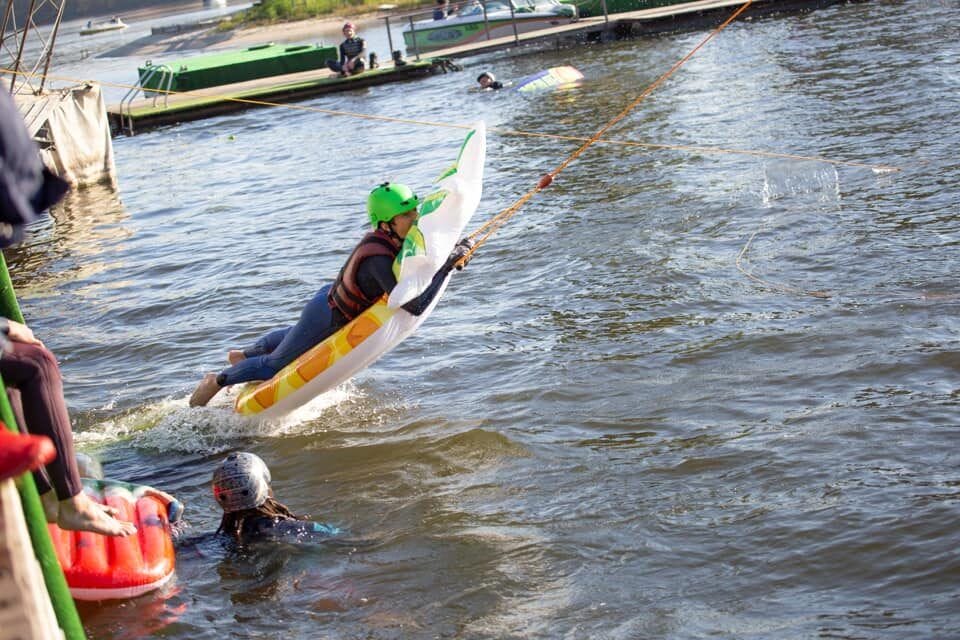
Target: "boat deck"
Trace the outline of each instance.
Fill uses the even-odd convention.
[[[450,60],[523,47],[564,47],[584,42],[715,27],[745,0],[696,0],[689,2],[635,11],[581,19],[577,22],[433,51],[417,56],[408,52],[407,66],[395,67],[392,61],[383,61],[380,68],[342,79],[327,69],[271,77],[196,91],[173,94],[163,98],[149,98],[107,108],[112,131],[131,135],[149,128],[209,117],[241,109],[299,100],[317,95],[421,78],[439,70],[446,70]],[[747,19],[773,14],[805,11],[852,0],[755,0],[740,18]]]

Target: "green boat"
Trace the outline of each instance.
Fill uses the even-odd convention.
[[[606,0],[606,8],[607,14],[621,13],[687,3],[692,0]],[[604,15],[602,0],[560,0],[566,4],[571,4],[577,7],[580,17],[584,18]]]
[[[475,0],[465,4],[455,13],[443,19],[432,19],[413,22],[402,31],[407,52],[421,53],[493,39],[574,22],[578,19],[576,7],[555,0]]]
[[[138,68],[139,83],[147,96],[166,91],[180,92],[236,83],[262,78],[326,68],[326,60],[338,58],[338,49],[334,46],[308,45],[278,45],[271,43],[255,46],[242,50],[210,54],[173,62],[155,64],[150,61]]]

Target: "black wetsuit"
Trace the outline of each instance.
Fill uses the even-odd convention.
[[[357,62],[360,66],[354,66],[353,73],[363,70],[363,59],[362,54],[365,48],[365,39],[356,36],[345,40],[339,45],[340,58],[339,61],[331,60],[326,61],[327,67],[336,72],[345,73],[345,65],[351,59],[359,56]]]
[[[265,517],[252,517],[244,520],[241,530],[241,540],[250,541],[266,539],[281,539],[289,541],[297,541],[309,538],[330,538],[343,532],[333,525],[319,523],[308,520],[300,520],[288,518],[273,518]]]

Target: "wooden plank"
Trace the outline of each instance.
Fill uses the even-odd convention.
[[[26,126],[31,137],[36,137],[38,132],[47,122],[50,113],[60,104],[65,94],[59,91],[38,96],[31,94],[13,94],[18,109],[23,116]]]
[[[35,557],[26,526],[18,493],[12,479],[0,481],[0,624],[5,638],[19,638],[25,640],[62,640],[64,636],[57,624],[56,617],[50,601],[39,565]]]

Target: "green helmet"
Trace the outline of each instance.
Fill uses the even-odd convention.
[[[375,229],[380,222],[388,222],[398,215],[411,211],[419,205],[419,199],[408,186],[398,183],[385,182],[372,190],[368,197],[367,204],[367,210],[371,224]]]

